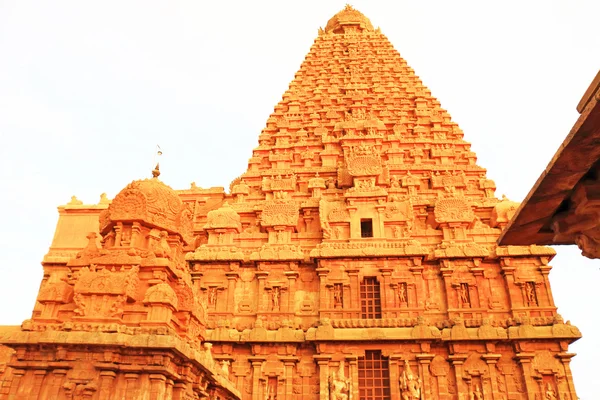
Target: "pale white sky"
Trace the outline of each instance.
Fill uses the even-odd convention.
[[[202,187],[225,186],[244,171],[261,129],[309,50],[319,27],[344,6],[344,1],[209,1],[167,2],[141,1],[116,2],[0,0],[0,208],[5,214],[0,232],[0,324],[18,324],[30,316],[41,278],[40,262],[51,242],[57,218],[56,206],[67,202],[74,193],[85,202],[96,203],[102,191],[112,197],[131,180],[149,176],[155,144],[162,146],[161,178],[174,188],[187,188],[192,180]],[[379,27],[463,129],[487,174],[498,183],[498,193],[520,201],[527,193],[577,119],[576,105],[600,67],[600,36],[598,32],[599,1],[357,1],[351,3]],[[600,387],[595,367],[600,355],[598,309],[600,305],[600,262],[583,259],[576,248],[566,246],[552,262],[551,282],[559,312],[581,329],[585,337],[570,348],[578,354],[572,365],[577,390],[581,399],[597,399]]]

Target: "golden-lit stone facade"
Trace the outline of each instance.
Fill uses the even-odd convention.
[[[1,341],[17,351],[5,367],[0,399],[18,398],[26,382],[41,398],[140,399],[237,398],[248,400],[350,400],[354,399],[445,400],[576,399],[569,363],[568,345],[581,336],[577,329],[557,315],[548,280],[553,249],[535,246],[497,247],[496,240],[519,204],[494,197],[495,187],[456,125],[387,39],[365,16],[348,6],[332,18],[318,36],[295,77],[260,134],[246,172],[232,182],[227,193],[221,188],[172,190],[155,178],[132,183],[112,200],[95,206],[72,204],[62,207],[57,234],[44,263],[45,274],[32,319],[0,336]],[[101,221],[86,245],[62,237],[83,239],[94,216]],[[79,221],[61,226],[66,217]]]

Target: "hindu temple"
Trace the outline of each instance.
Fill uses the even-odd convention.
[[[0,399],[58,399],[383,400],[577,400],[570,368],[569,344],[581,337],[579,330],[557,314],[548,278],[555,250],[541,246],[497,246],[498,238],[518,207],[518,203],[495,196],[495,182],[488,178],[462,132],[382,32],[360,12],[348,6],[327,21],[262,131],[244,172],[225,189],[197,187],[176,191],[160,180],[158,165],[148,179],[134,180],[111,200],[103,196],[98,204],[86,205],[75,198],[61,207],[54,240],[42,263],[45,272],[32,316],[20,326],[0,328]]]

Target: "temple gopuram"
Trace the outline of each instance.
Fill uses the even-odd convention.
[[[20,326],[0,328],[0,399],[61,399],[380,400],[577,400],[570,367],[569,344],[581,337],[579,330],[557,314],[548,278],[555,250],[541,246],[498,246],[496,241],[520,205],[507,199],[496,199],[494,181],[488,178],[462,132],[388,40],[363,14],[349,6],[328,20],[261,133],[244,172],[225,188],[174,190],[160,181],[158,165],[151,178],[133,181],[111,200],[103,196],[98,204],[88,206],[75,199],[61,207],[54,240],[43,261],[44,274],[33,315]]]

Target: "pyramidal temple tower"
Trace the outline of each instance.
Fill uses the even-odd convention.
[[[21,326],[0,331],[6,361],[1,375],[0,399],[128,399],[361,400],[366,399],[441,400],[577,399],[569,366],[568,345],[581,336],[577,328],[563,321],[554,304],[548,278],[554,250],[544,247],[499,247],[495,242],[519,204],[494,197],[495,183],[486,177],[462,132],[384,35],[362,14],[348,5],[322,28],[293,81],[269,117],[248,162],[248,169],[231,183],[228,194],[223,188],[174,190],[155,178],[132,182],[112,200],[86,206],[75,200],[59,209],[59,221],[53,243],[43,262],[45,274],[32,318]]]

